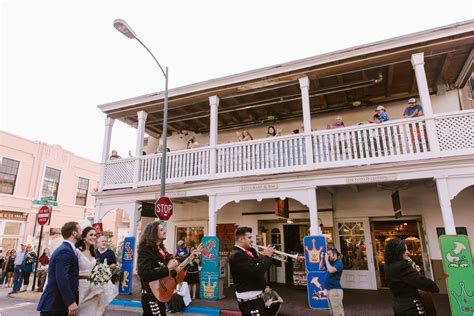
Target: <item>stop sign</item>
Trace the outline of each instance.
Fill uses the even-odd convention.
[[[167,220],[172,216],[173,212],[173,204],[171,200],[167,197],[161,197],[156,201],[155,206],[155,215],[161,220]]]
[[[44,225],[49,221],[50,213],[50,209],[47,205],[43,206],[39,209],[37,217],[37,221],[39,225]]]

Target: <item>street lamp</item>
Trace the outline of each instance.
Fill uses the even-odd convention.
[[[153,58],[159,67],[165,78],[165,88],[163,116],[162,147],[162,155],[161,174],[160,178],[161,182],[160,187],[160,196],[165,196],[166,161],[167,151],[167,132],[168,110],[168,66],[164,70],[156,58],[153,54],[143,42],[137,37],[135,33],[132,29],[124,20],[120,19],[116,19],[113,23],[114,27],[120,32],[130,39],[136,39],[148,52]]]

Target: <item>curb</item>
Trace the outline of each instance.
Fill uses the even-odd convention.
[[[207,315],[216,316],[220,316],[221,314],[221,310],[217,308],[204,307],[192,306],[188,306],[190,307],[185,307],[181,312],[190,313]],[[142,308],[141,301],[126,300],[114,299],[110,304],[110,305],[131,308]]]

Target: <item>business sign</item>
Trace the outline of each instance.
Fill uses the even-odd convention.
[[[470,315],[474,315],[474,270],[471,249],[468,237],[465,235],[441,235],[439,239],[444,272],[447,277],[446,281],[452,316]]]
[[[119,294],[130,294],[132,287],[133,271],[133,267],[135,252],[135,237],[126,237],[123,242],[122,257],[122,274],[121,279],[119,285]]]
[[[214,236],[206,236],[202,238],[202,243],[204,244],[204,248],[200,256],[202,267],[200,275],[200,298],[204,300],[218,300],[218,290],[219,268],[219,239]]]
[[[103,224],[101,223],[96,223],[92,224],[92,226],[96,232],[96,237],[98,238],[102,236],[103,234]]]
[[[307,282],[308,304],[311,309],[328,309],[328,305],[327,290],[324,286],[325,282],[325,271],[319,269],[319,265],[322,259],[322,254],[326,252],[326,240],[324,236],[320,235],[316,236],[304,236],[304,249],[307,278]]]
[[[42,226],[49,222],[50,214],[50,208],[47,206],[42,206],[39,210],[37,216],[37,220],[38,224]]]

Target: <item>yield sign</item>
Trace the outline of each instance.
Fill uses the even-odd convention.
[[[39,225],[44,225],[49,221],[50,215],[50,209],[47,205],[43,206],[39,209],[37,217],[37,221]]]

